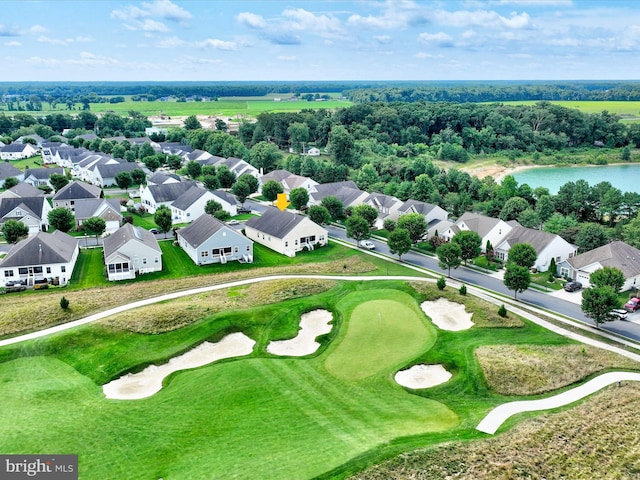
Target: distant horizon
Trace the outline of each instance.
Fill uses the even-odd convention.
[[[113,0],[88,1],[76,0],[4,0],[0,28],[0,54],[5,82],[276,82],[335,81],[435,82],[568,81],[635,81],[640,79],[640,10],[635,0],[388,0],[281,1]]]

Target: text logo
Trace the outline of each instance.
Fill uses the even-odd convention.
[[[0,478],[4,480],[27,480],[31,479],[54,480],[78,480],[78,455],[0,455]]]

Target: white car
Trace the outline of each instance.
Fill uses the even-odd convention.
[[[375,244],[369,240],[361,240],[358,244],[359,247],[362,248],[370,250],[375,250]]]

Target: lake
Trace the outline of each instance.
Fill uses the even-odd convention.
[[[623,165],[615,165],[576,167],[555,167],[533,168],[513,174],[519,185],[528,184],[532,189],[541,186],[549,189],[550,193],[556,194],[562,185],[570,181],[585,180],[591,187],[605,180],[623,192],[640,192],[640,164],[625,164]]]

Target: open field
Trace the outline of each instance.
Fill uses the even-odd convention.
[[[80,478],[313,478],[341,478],[390,456],[421,446],[435,448],[444,442],[485,438],[474,426],[492,406],[518,398],[497,395],[484,380],[484,373],[473,353],[476,348],[490,345],[521,346],[522,357],[537,347],[565,349],[575,343],[517,318],[518,328],[501,328],[486,318],[467,331],[453,332],[437,330],[420,310],[419,304],[442,293],[433,286],[423,285],[419,292],[404,282],[341,282],[337,280],[301,297],[285,285],[259,284],[254,290],[230,289],[190,300],[201,308],[249,297],[267,303],[275,298],[279,303],[264,305],[246,304],[200,312],[201,318],[181,328],[153,335],[138,333],[129,328],[135,317],[110,319],[34,341],[0,349],[0,393],[3,399],[0,429],[10,433],[0,438],[2,452],[72,452],[80,454]],[[166,380],[162,391],[147,399],[135,401],[106,400],[100,386],[126,372],[138,372],[150,364],[160,364],[206,341],[215,341],[238,330],[258,342],[250,358],[226,360],[199,368],[175,373]],[[267,354],[266,347],[271,340],[295,337],[301,313],[324,307],[334,313],[332,332],[319,338],[322,348],[311,358],[287,359]],[[425,391],[407,391],[392,380],[395,372],[417,363],[441,364],[454,375],[450,381]],[[495,306],[445,291],[446,295],[464,303],[474,316],[496,310]],[[179,312],[189,308],[184,299],[162,303],[162,308]],[[603,369],[621,365],[615,356],[596,366]],[[443,447],[454,452],[485,441]],[[537,361],[557,362],[556,357],[536,355]],[[618,439],[630,442],[627,432]],[[573,354],[562,349],[561,358]],[[393,471],[383,464],[385,475]],[[536,453],[544,441],[539,437]]]
[[[612,114],[620,115],[622,119],[636,120],[640,120],[640,101],[552,101],[549,102],[567,108],[573,108],[589,114],[598,114],[605,110]],[[511,102],[500,102],[506,105],[532,105],[539,102],[535,101],[515,101]]]

